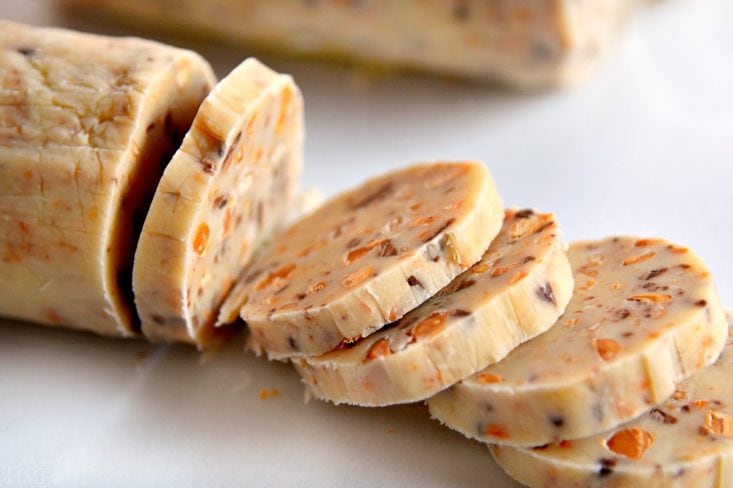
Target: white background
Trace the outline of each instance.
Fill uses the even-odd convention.
[[[264,58],[271,66],[294,74],[306,97],[308,139],[304,183],[332,194],[379,172],[421,159],[476,158],[486,160],[507,203],[556,212],[568,240],[622,234],[668,237],[699,252],[713,270],[724,302],[733,304],[733,4],[727,0],[671,0],[650,7],[641,15],[595,79],[575,90],[533,95],[419,79],[367,79],[351,70]],[[235,348],[208,359],[185,347],[153,347],[142,342],[109,340],[81,334],[0,321],[0,485],[105,486],[405,486],[515,486],[498,470],[485,448],[431,422],[422,408],[415,406],[380,409],[336,407],[317,402],[303,403],[303,391],[295,374],[288,367],[247,356]],[[36,0],[1,0],[0,17],[45,25],[66,25],[100,32],[123,33],[119,27],[89,24],[55,13],[48,3]],[[215,45],[193,45],[213,62],[222,77],[248,53]],[[260,400],[262,388],[276,388],[281,395]]]

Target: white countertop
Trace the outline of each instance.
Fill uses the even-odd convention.
[[[725,0],[669,0],[646,9],[595,79],[575,90],[529,95],[421,79],[366,79],[350,70],[265,58],[273,67],[293,73],[306,98],[308,137],[304,186],[318,186],[329,195],[379,172],[421,159],[475,158],[487,161],[506,203],[555,212],[568,240],[623,234],[666,237],[695,249],[713,270],[724,302],[733,306],[733,34],[733,4]],[[242,354],[236,347],[203,361],[194,350],[182,346],[154,347],[143,342],[109,340],[77,333],[0,321],[0,486],[233,486],[453,486],[515,487],[493,462],[486,448],[430,421],[422,408],[413,406],[378,409],[336,407],[315,401],[305,405],[298,376],[286,366]],[[47,2],[36,0],[2,0],[0,18],[114,33],[125,32],[118,27],[88,24],[56,14]],[[248,53],[211,45],[195,45],[223,75]],[[280,395],[260,400],[261,388],[276,389]]]

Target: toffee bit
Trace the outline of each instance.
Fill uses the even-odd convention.
[[[309,286],[306,293],[310,295],[317,293],[323,290],[327,285],[325,282],[321,281],[312,284]]]
[[[411,286],[419,286],[424,288],[421,283],[414,275],[410,275],[407,279],[407,283]]]
[[[618,354],[621,351],[622,347],[618,342],[612,339],[605,338],[601,338],[594,341],[594,346],[598,354],[603,360],[608,361],[614,359]]]
[[[450,315],[456,317],[463,317],[470,316],[471,312],[466,310],[458,309],[457,309],[450,312]]]
[[[694,302],[694,306],[699,307],[703,307],[707,306],[707,302],[704,298],[700,300]]]
[[[203,162],[202,163],[202,168],[203,172],[208,174],[210,175],[214,175],[216,171],[214,166],[211,162],[205,161]]]
[[[650,252],[642,254],[629,257],[623,260],[622,265],[627,266],[644,262],[653,258],[656,256],[656,252]]]
[[[527,256],[520,261],[520,265],[523,265],[536,260],[537,259],[533,256]]]
[[[27,47],[23,46],[16,49],[18,53],[24,56],[29,57],[35,55],[36,51],[36,49],[31,47]]]
[[[655,278],[664,273],[669,269],[665,267],[661,268],[655,269],[651,271],[642,278],[644,280],[650,280]]]
[[[365,266],[352,273],[346,274],[342,280],[342,285],[346,288],[351,288],[358,285],[362,283],[374,275],[374,269],[370,266]]]
[[[386,197],[393,189],[393,182],[388,182],[382,186],[372,193],[368,195],[361,200],[352,203],[350,207],[354,210],[362,208],[368,206],[377,201]]]
[[[661,422],[665,424],[673,424],[677,423],[677,418],[669,414],[658,408],[653,408],[649,413],[650,417],[655,420]]]
[[[397,252],[390,239],[386,239],[380,243],[380,247],[379,254],[380,257],[389,257],[397,255]]]
[[[672,298],[672,296],[667,294],[661,294],[652,293],[648,294],[638,294],[630,296],[625,300],[629,301],[649,303],[660,303],[669,302]]]
[[[524,209],[520,211],[519,211],[514,214],[514,218],[521,219],[525,219],[530,217],[534,215],[536,213],[531,209]]]
[[[470,9],[465,0],[457,0],[454,5],[452,11],[454,18],[459,22],[466,22],[470,19],[471,15]]]
[[[702,428],[707,433],[715,436],[728,437],[733,437],[733,416],[713,410],[707,410],[705,418],[705,422]]]
[[[483,432],[485,436],[492,437],[499,439],[510,439],[510,434],[506,430],[506,429],[500,426],[494,424],[490,424],[485,427]]]
[[[433,231],[428,231],[427,233],[423,233],[419,236],[424,242],[428,242],[432,240],[437,236],[447,229],[448,227],[454,223],[455,219],[451,218],[442,225]]]
[[[192,244],[195,253],[201,256],[205,253],[208,248],[210,240],[210,230],[209,226],[205,223],[200,223],[195,234]]]
[[[272,272],[259,283],[256,288],[259,292],[267,288],[276,283],[280,283],[281,281],[289,278],[292,274],[296,268],[296,264],[287,264],[282,266],[278,269]]]
[[[540,286],[537,290],[536,293],[539,298],[556,306],[556,299],[554,295],[554,291],[551,283],[547,282],[544,286]]]
[[[526,271],[520,270],[515,273],[509,281],[510,286],[511,285],[515,284],[523,279],[529,275]]]
[[[561,416],[557,415],[553,415],[550,417],[550,421],[554,427],[561,428],[564,424],[564,418]]]
[[[447,318],[445,310],[433,313],[415,325],[408,334],[416,340],[422,340],[433,336],[440,332],[445,328],[445,323]]]
[[[218,196],[214,199],[213,204],[217,209],[221,209],[225,208],[228,204],[228,199],[225,195],[222,195]]]
[[[480,373],[477,377],[478,382],[482,384],[487,384],[500,383],[504,381],[503,377],[499,375],[491,373]]]

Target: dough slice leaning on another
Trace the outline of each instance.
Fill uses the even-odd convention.
[[[571,245],[568,255],[575,277],[574,294],[564,314],[549,331],[515,349],[506,358],[444,391],[428,401],[431,414],[445,424],[469,437],[491,443],[524,446],[536,446],[567,439],[584,437],[608,430],[632,419],[667,399],[674,392],[677,383],[714,362],[724,346],[728,328],[711,275],[702,260],[691,251],[663,240],[620,237]]]
[[[189,342],[204,347],[214,336],[214,324],[220,307],[247,265],[254,250],[284,224],[295,204],[297,180],[301,165],[303,138],[303,104],[300,92],[290,76],[276,73],[251,57],[244,61],[216,86],[202,104],[182,145],[169,164],[160,182],[144,225],[135,258],[133,281],[136,302],[146,337],[152,340]]]
[[[575,487],[679,487],[716,488],[733,486],[733,390],[729,384],[733,375],[733,337],[729,336],[726,347],[716,363],[680,383],[670,399],[633,421],[600,435],[538,447],[533,449],[494,445],[489,448],[500,466],[510,475],[522,483],[534,488]],[[728,323],[733,325],[733,313],[728,311]]]
[[[536,214],[533,210],[510,211],[506,212],[502,229],[480,261],[427,301],[398,321],[371,335],[352,343],[343,342],[337,349],[320,356],[296,359],[293,363],[316,398],[365,406],[379,406],[423,400],[483,368],[500,360],[521,343],[547,330],[564,311],[573,290],[573,278],[556,221],[552,214]],[[422,288],[421,282],[413,275],[406,278],[411,287]]]

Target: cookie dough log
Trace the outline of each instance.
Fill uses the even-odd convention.
[[[708,269],[692,251],[660,239],[641,239],[621,237],[599,241],[575,243],[568,254],[575,277],[574,295],[562,317],[548,332],[518,347],[502,361],[485,369],[429,400],[430,413],[440,421],[466,435],[486,442],[524,446],[535,446],[566,439],[585,437],[613,428],[643,413],[673,394],[677,383],[712,363],[722,351],[727,334],[727,323]]]
[[[43,324],[79,329],[115,336],[134,336],[139,328],[133,308],[131,280],[132,257],[139,229],[163,168],[214,81],[210,66],[196,53],[134,38],[112,38],[47,28],[38,28],[2,21],[0,25],[0,227],[0,314]]]
[[[344,341],[354,341],[400,318],[436,293],[480,258],[500,229],[504,212],[492,179],[485,165],[479,162],[455,162],[416,165],[375,178],[326,202],[316,210],[287,229],[276,244],[265,249],[232,293],[231,304],[241,304],[241,318],[248,324],[253,341],[273,359],[326,353]],[[221,312],[223,317],[237,307],[230,304]],[[411,276],[422,284],[418,287],[412,284]]]
[[[276,73],[251,57],[244,61],[216,86],[203,102],[181,146],[165,170],[145,221],[136,254],[133,278],[135,298],[145,335],[152,340],[191,342],[203,347],[212,337],[218,309],[247,265],[254,249],[280,227],[294,210],[296,195],[296,181],[300,171],[303,141],[303,103],[300,91],[290,76]]]
[[[733,486],[733,391],[730,387],[730,380],[733,375],[733,340],[729,338],[726,347],[716,363],[681,383],[668,401],[633,421],[601,435],[533,448],[518,448],[507,446],[491,446],[491,451],[498,463],[508,474],[527,486],[536,488],[567,487],[681,487],[716,488]],[[728,321],[733,319],[729,312]]]
[[[480,260],[436,295],[398,321],[371,335],[352,343],[344,342],[333,351],[317,357],[300,358],[293,363],[309,389],[317,398],[365,406],[379,406],[423,400],[485,367],[500,360],[521,343],[545,331],[554,324],[566,307],[573,289],[573,278],[554,216],[550,214],[536,214],[533,210],[507,211],[501,231]],[[410,274],[406,282],[413,287],[422,287],[420,280]]]
[[[585,78],[613,44],[639,0],[405,0],[395,1],[373,0],[348,1],[338,0],[303,1],[241,0],[181,0],[174,7],[168,0],[64,0],[76,8],[72,12],[93,9],[111,13],[123,21],[146,21],[157,29],[164,26],[188,34],[202,31],[231,42],[262,45],[279,51],[340,61],[358,61],[370,65],[412,69],[480,81],[499,81],[523,87],[542,87],[568,84]]]

